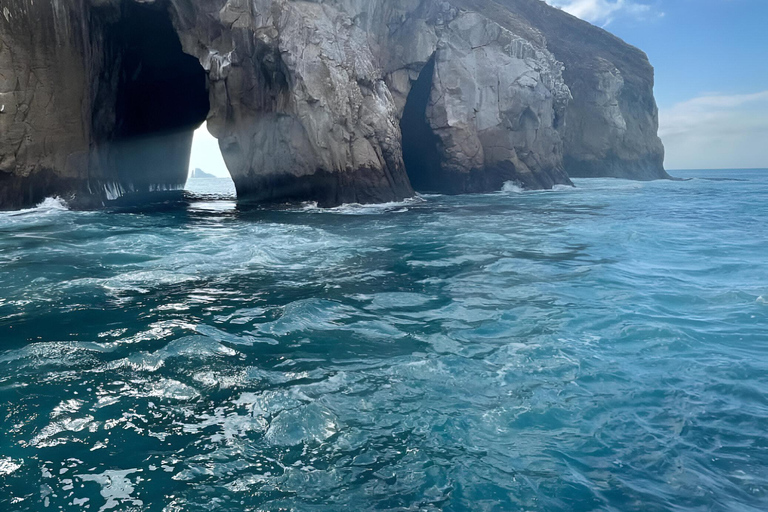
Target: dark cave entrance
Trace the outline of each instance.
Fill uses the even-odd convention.
[[[439,146],[441,140],[433,131],[427,119],[426,114],[431,92],[435,66],[434,56],[424,67],[420,73],[418,79],[414,82],[407,98],[400,124],[402,136],[403,159],[408,177],[414,190],[418,192],[438,192],[446,187],[441,181],[441,170]]]
[[[115,164],[120,182],[128,185],[136,192],[149,192],[182,188],[186,183],[193,132],[206,120],[210,107],[206,73],[196,58],[183,52],[181,43],[170,18],[167,1],[145,4],[131,1],[121,3],[119,22],[106,28],[111,47],[107,54],[115,64],[108,62],[107,66],[116,66],[115,126],[111,137],[115,148]]]

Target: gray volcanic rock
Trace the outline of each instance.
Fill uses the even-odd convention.
[[[455,182],[456,176],[467,175],[457,192],[498,190],[506,180],[513,180],[530,189],[550,188],[555,184],[570,183],[562,167],[562,141],[556,126],[564,115],[570,94],[562,78],[562,67],[547,50],[536,42],[514,34],[497,23],[475,12],[460,12],[441,35],[439,50],[436,55],[431,97],[427,112],[429,124],[440,139],[442,152],[440,168],[443,178]]]
[[[220,12],[202,16],[194,3],[174,3],[189,10],[177,25],[187,52],[194,52],[208,72],[212,87],[209,127],[219,142],[240,196],[263,200],[316,200],[325,205],[396,200],[412,195],[411,182],[418,182],[428,163],[439,170],[438,186],[429,188],[444,192],[499,190],[505,180],[516,180],[531,188],[548,188],[557,183],[570,183],[562,168],[560,135],[553,127],[554,118],[563,114],[570,93],[562,80],[560,64],[544,49],[478,14],[441,1],[368,1],[350,2],[255,2],[245,6],[230,1]],[[429,61],[434,62],[429,99],[421,114],[435,136],[432,148],[418,148],[435,154],[431,162],[405,170],[400,123],[411,87]],[[237,20],[227,37],[211,38],[223,18]],[[272,87],[262,99],[254,94],[254,83]],[[243,66],[241,54],[256,56],[259,66]],[[249,35],[257,34],[253,49],[246,49]]]
[[[40,2],[38,6],[18,1],[4,1],[0,7],[0,208],[10,208],[36,203],[59,191],[79,188],[82,184],[83,170],[88,168],[90,132],[83,106],[90,87],[83,69],[84,46],[81,35],[85,21],[65,9],[53,9],[48,2]]]
[[[642,180],[670,178],[663,167],[664,148],[658,136],[658,111],[653,93],[654,77],[653,69],[644,53],[607,32],[560,10],[551,8],[538,0],[498,0],[498,2],[516,13],[546,36],[547,47],[565,67],[563,75],[573,97],[568,106],[563,134],[565,169],[571,177],[615,177]]]
[[[588,24],[580,25],[537,0],[506,0],[504,6],[489,0],[87,0],[64,2],[6,0],[0,13],[0,153],[0,209],[35,204],[47,195],[62,195],[86,207],[132,193],[180,189],[186,179],[192,131],[207,118],[209,130],[216,136],[240,197],[261,201],[315,200],[322,205],[400,200],[413,194],[413,189],[454,193],[496,190],[508,179],[530,189],[570,183],[566,169],[577,175],[619,175],[620,169],[638,178],[660,177],[662,149],[656,135],[656,112],[652,94],[652,70],[640,52]],[[571,35],[585,42],[567,43]],[[562,40],[551,34],[562,28]]]
[[[193,130],[204,120],[209,108],[205,73],[194,58],[184,54],[166,11],[148,11],[138,3],[100,0],[74,0],[70,2],[43,2],[28,0],[6,0],[0,10],[0,200],[0,210],[32,205],[51,195],[60,195],[83,207],[93,207],[131,192],[144,193],[184,189]]]
[[[355,24],[348,14],[331,5],[305,2],[273,1],[239,2],[230,1],[214,12],[199,12],[202,2],[175,2],[179,20],[177,24],[185,49],[199,58],[210,79],[212,108],[208,125],[213,135],[219,138],[223,156],[237,188],[238,196],[261,201],[314,200],[325,206],[348,202],[394,201],[410,196],[412,192],[402,163],[398,118],[395,105],[368,43],[368,34]],[[231,28],[222,33],[222,23]]]

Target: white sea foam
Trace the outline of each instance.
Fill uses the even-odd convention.
[[[336,207],[328,208],[319,208],[317,202],[313,202],[305,203],[300,210],[312,213],[329,213],[347,215],[373,215],[383,213],[403,213],[409,211],[409,207],[426,202],[426,199],[422,196],[415,196],[401,201],[372,204],[346,203]]]
[[[13,212],[9,212],[8,215],[12,217],[22,215],[38,213],[53,213],[65,211],[69,211],[69,208],[66,202],[63,198],[57,196],[55,197],[48,197],[34,207],[20,210]]]
[[[506,193],[514,193],[519,194],[524,192],[524,189],[517,182],[513,181],[508,181],[503,184],[502,191]]]
[[[69,210],[69,208],[65,200],[60,197],[49,197],[37,205],[37,209],[42,210],[56,211]]]
[[[23,466],[22,464],[10,458],[6,457],[2,457],[0,460],[0,475],[9,475],[13,473]]]
[[[49,225],[58,221],[59,217],[71,212],[65,200],[59,197],[48,197],[33,207],[14,211],[0,212],[0,224],[4,227],[9,227],[20,228],[24,226],[37,225]],[[12,236],[30,238],[44,238],[48,235],[37,232],[20,232]]]
[[[516,194],[531,193],[541,192],[560,191],[572,191],[576,189],[576,187],[568,185],[560,184],[556,184],[549,190],[527,190],[522,187],[518,182],[514,181],[506,181],[501,190],[502,193],[512,193]]]

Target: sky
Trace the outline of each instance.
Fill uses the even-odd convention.
[[[216,175],[218,177],[228,177],[230,176],[222,157],[217,140],[207,131],[207,123],[203,123],[203,125],[194,133],[193,142],[190,158],[190,173],[194,168],[199,168],[205,172]]]
[[[660,111],[660,135],[666,149],[666,169],[715,168],[768,168],[768,0],[547,0],[548,2],[609,31],[646,52],[655,70],[655,95]]]
[[[666,169],[737,168],[768,168],[768,0],[546,0],[552,4],[607,30],[645,51],[655,69],[655,93],[660,112],[660,135],[666,149]],[[216,142],[203,125],[195,134],[190,166],[224,177],[228,175]]]

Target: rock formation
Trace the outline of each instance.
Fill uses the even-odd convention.
[[[547,47],[565,67],[563,76],[572,94],[566,113],[567,122],[562,133],[564,142],[564,165],[570,177],[612,177],[645,180],[670,178],[663,168],[664,148],[658,136],[658,111],[653,94],[654,72],[644,53],[602,29],[548,6],[537,0],[498,0],[541,31],[547,41]]]
[[[214,175],[206,172],[199,168],[194,168],[189,176],[189,179],[215,179],[218,178]]]
[[[74,0],[4,0],[0,14],[0,208],[18,208],[58,194],[83,207],[96,206],[126,194],[180,189],[186,180],[192,131],[205,120],[218,141],[240,197],[261,201],[317,200],[321,205],[399,200],[418,190],[452,193],[497,190],[509,179],[527,188],[546,188],[570,182],[566,171],[575,176],[665,177],[652,90],[653,71],[643,54],[603,31],[534,0]]]

